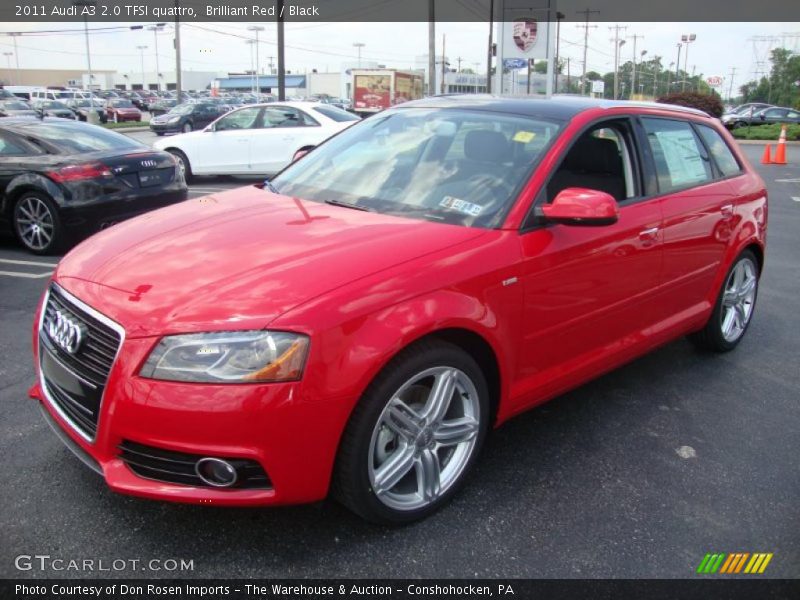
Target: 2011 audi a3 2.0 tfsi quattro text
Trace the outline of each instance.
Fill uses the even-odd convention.
[[[354,125],[311,151],[264,184],[227,191],[155,211],[101,232],[69,253],[58,266],[39,307],[33,338],[38,381],[30,391],[58,435],[117,492],[161,500],[245,506],[311,502],[331,494],[367,520],[400,523],[422,518],[448,501],[470,472],[489,428],[679,336],[687,335],[705,350],[730,351],[741,341],[752,318],[765,251],[767,204],[765,187],[719,122],[696,110],[653,104],[616,103],[574,98],[527,100],[480,96],[442,97],[405,103]]]

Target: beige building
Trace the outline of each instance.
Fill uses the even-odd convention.
[[[82,78],[86,69],[15,69],[12,65],[11,70],[6,66],[0,70],[0,84],[5,85],[38,86],[49,86],[82,87]],[[96,80],[102,80],[113,81],[116,70],[97,70],[92,72]]]

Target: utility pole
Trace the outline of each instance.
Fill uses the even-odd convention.
[[[556,15],[557,22],[556,41],[556,46],[554,63],[555,67],[554,89],[554,93],[558,93],[559,65],[560,41],[560,23],[565,17],[564,13],[558,12],[557,10]]]
[[[179,8],[179,0],[175,0],[176,15],[175,22],[175,31],[174,44],[176,64],[176,99],[178,104],[181,104],[182,86],[181,59],[180,25],[180,21],[177,15],[180,13]]]
[[[493,39],[494,17],[494,0],[490,0],[489,17],[489,33],[488,48],[487,71],[487,79],[486,92],[490,94],[491,92],[492,72],[492,57]]]
[[[567,93],[571,93],[571,83],[570,62],[570,57],[566,57],[567,67]]]
[[[728,100],[732,102],[732,91],[734,79],[736,71],[736,67],[732,67],[730,75],[729,89]]]
[[[429,13],[428,17],[429,23],[429,38],[428,51],[429,55],[428,68],[428,85],[429,95],[435,95],[436,91],[436,73],[435,40],[435,13],[434,0],[428,0],[428,7]]]
[[[140,45],[136,47],[140,52],[141,59],[142,81],[142,90],[144,91],[146,88],[146,79],[145,75],[144,56],[144,51],[149,47],[145,45]]]
[[[277,10],[279,11],[279,16],[277,24],[277,38],[278,50],[277,54],[278,68],[278,95],[279,101],[283,102],[286,98],[285,81],[285,52],[284,29],[284,21],[282,16],[284,12],[284,0],[278,0]]]
[[[460,56],[456,58],[458,64],[457,71],[459,74],[461,71],[461,63],[463,59]]]
[[[14,52],[16,67],[16,74],[15,81],[16,85],[20,85],[21,83],[19,61],[19,57],[17,45],[17,37],[21,34],[18,32],[13,32],[6,34],[12,37],[14,48]]]
[[[577,26],[584,28],[584,48],[583,59],[582,88],[581,93],[586,94],[586,78],[587,64],[588,42],[588,33],[590,28],[597,28],[597,25],[589,26],[589,19],[591,14],[599,14],[600,10],[591,10],[587,8],[582,11],[575,11],[579,14],[583,14],[585,17],[585,24]]]
[[[624,30],[628,28],[625,26],[621,26],[617,24],[613,27],[609,27],[609,29],[614,31],[614,81],[613,98],[615,101],[618,97],[618,92],[619,86],[618,87],[619,53],[621,45],[625,43],[625,40],[620,40],[620,30]]]
[[[157,90],[161,92],[160,77],[160,72],[158,50],[158,33],[165,25],[165,23],[159,23],[155,25],[147,27],[146,29],[154,32],[154,46],[155,54],[156,76]]]
[[[443,95],[445,92],[445,79],[447,60],[446,62],[445,45],[445,40],[446,36],[443,34],[442,68],[441,73],[442,77],[440,85],[440,91]]]
[[[358,68],[361,68],[361,49],[366,46],[365,45],[364,43],[360,42],[356,42],[352,45],[357,48],[358,58],[358,63],[357,61]]]
[[[634,35],[628,37],[633,39],[633,56],[632,63],[631,86],[631,94],[634,94],[636,91],[635,81],[636,77],[636,48],[637,40],[644,37],[643,35],[634,34]]]

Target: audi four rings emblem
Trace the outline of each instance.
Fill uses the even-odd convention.
[[[141,166],[147,168],[152,167],[156,167],[157,164],[155,160],[143,160],[145,161],[141,161]]]
[[[48,324],[48,336],[61,348],[71,354],[75,354],[79,348],[83,338],[84,328],[57,309],[54,316],[50,320]]]

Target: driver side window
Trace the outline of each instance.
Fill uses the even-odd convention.
[[[257,107],[250,107],[229,113],[217,122],[215,129],[219,131],[239,129],[250,129],[255,128],[261,108]]]
[[[547,202],[551,203],[558,194],[565,189],[575,187],[598,190],[608,193],[618,202],[636,196],[630,149],[623,131],[625,126],[620,123],[605,123],[582,134],[569,150],[547,186]]]

